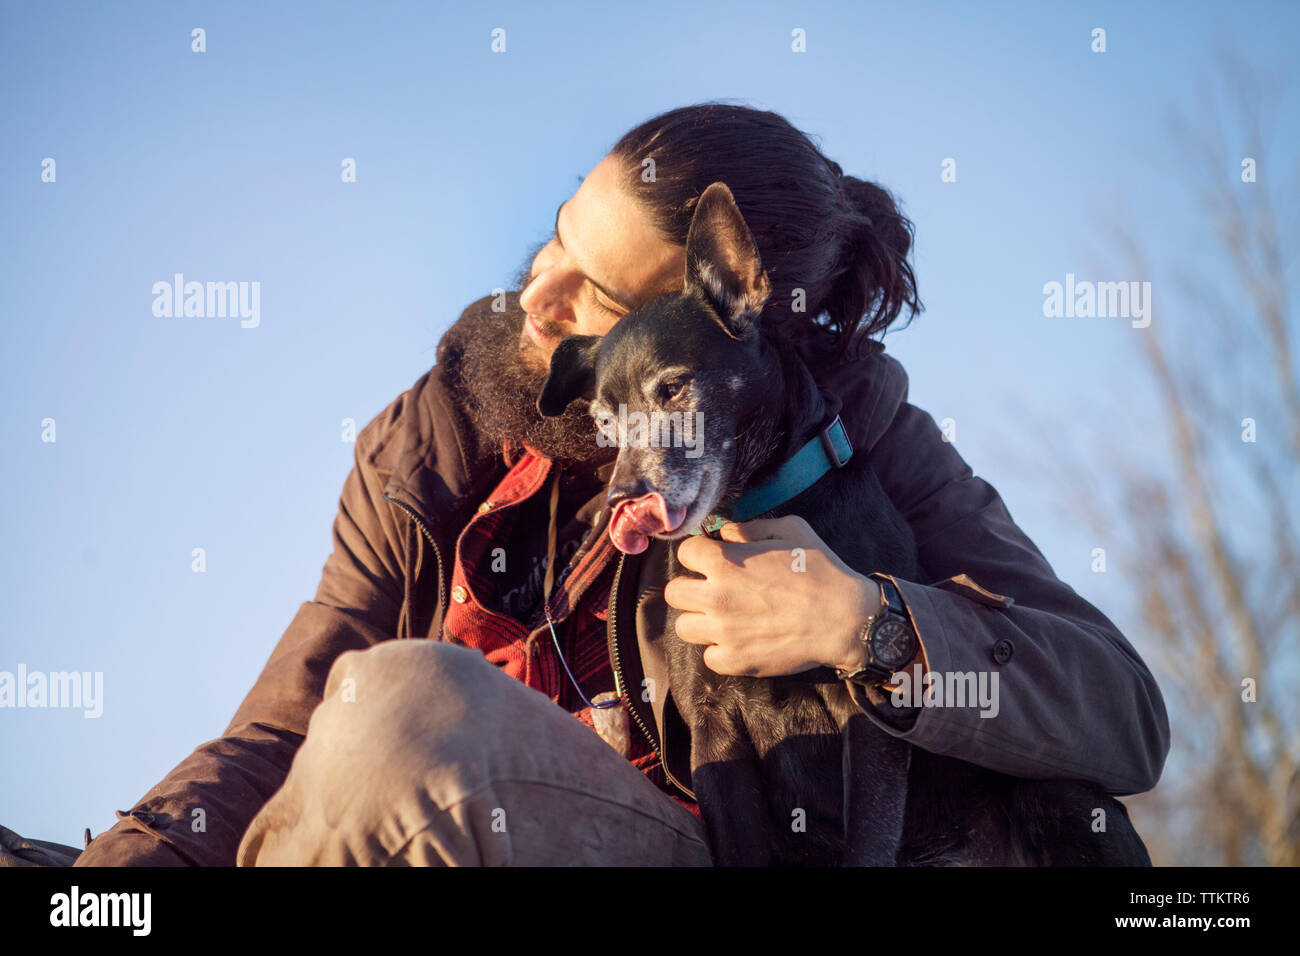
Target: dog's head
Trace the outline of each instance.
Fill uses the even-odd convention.
[[[700,195],[686,239],[684,290],[665,294],[626,315],[605,336],[570,336],[557,345],[537,406],[542,415],[557,416],[576,398],[589,399],[602,443],[620,447],[608,491],[611,541],[624,552],[639,553],[648,546],[648,537],[683,538],[715,509],[743,491],[743,482],[755,465],[755,450],[769,439],[764,398],[771,397],[773,369],[760,337],[759,320],[771,292],[752,237],[728,187],[715,182]]]

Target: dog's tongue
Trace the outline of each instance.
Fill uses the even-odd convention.
[[[614,505],[609,526],[609,535],[612,542],[620,551],[629,554],[638,554],[646,549],[651,535],[675,530],[685,520],[686,510],[685,506],[670,509],[662,495],[656,491],[638,497],[621,500]]]

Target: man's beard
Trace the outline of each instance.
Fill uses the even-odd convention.
[[[618,449],[597,443],[598,431],[591,416],[587,400],[575,399],[561,416],[546,418],[537,410],[536,403],[549,372],[549,362],[529,338],[521,338],[526,314],[516,306],[517,293],[509,297],[510,308],[502,313],[489,312],[477,316],[460,334],[461,350],[457,371],[469,415],[486,440],[499,447],[508,439],[516,448],[523,443],[552,460],[583,464],[599,464],[613,459]],[[515,281],[515,289],[522,289],[528,280],[533,256],[529,256]]]

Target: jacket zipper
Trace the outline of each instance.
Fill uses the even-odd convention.
[[[695,796],[693,792],[678,781],[669,770],[660,745],[642,719],[632,701],[622,670],[617,628],[617,613],[619,588],[626,558],[626,554],[620,554],[614,578],[610,590],[609,615],[611,658],[617,691],[627,704],[627,710],[644,735],[660,761],[660,765],[670,783],[694,800]]]
[[[398,507],[410,517],[428,541],[434,552],[437,569],[438,587],[438,605],[437,614],[440,620],[445,624],[445,585],[443,571],[443,562],[439,548],[431,532],[425,522],[413,508],[402,501],[385,493],[382,498]]]

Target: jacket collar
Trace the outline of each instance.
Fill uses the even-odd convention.
[[[507,470],[503,454],[480,439],[454,383],[465,336],[471,333],[473,324],[501,318],[491,310],[495,297],[487,296],[467,308],[438,344],[436,364],[382,414],[385,424],[379,444],[371,453],[371,460],[380,474],[389,473],[383,494],[410,505],[433,528],[446,522],[431,520],[475,506]]]
[[[883,343],[872,341],[861,358],[847,360],[827,368],[814,371],[814,375],[822,389],[838,397],[841,405],[840,413],[855,454],[869,454],[892,423],[900,407],[907,402],[909,387],[907,374],[899,361],[886,352]]]

